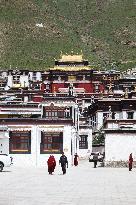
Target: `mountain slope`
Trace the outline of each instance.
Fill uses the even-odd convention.
[[[136,4],[135,0],[65,0],[0,0],[0,67],[7,69],[11,66],[11,68],[15,67],[33,69],[45,69],[54,65],[54,58],[58,58],[61,50],[64,53],[68,53],[72,50],[76,53],[83,51],[85,58],[86,58],[97,67],[103,68],[106,67],[106,69],[116,67],[122,70],[136,66]]]

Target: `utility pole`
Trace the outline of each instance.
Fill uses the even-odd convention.
[[[77,148],[78,144],[77,143],[79,139],[79,114],[80,114],[79,110],[79,106],[76,100],[75,109],[75,137],[76,135],[75,143],[76,147],[75,145],[75,150],[77,153]]]

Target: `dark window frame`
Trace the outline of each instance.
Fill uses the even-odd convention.
[[[61,154],[63,150],[63,132],[42,132],[41,130],[41,137],[40,150],[40,154]]]
[[[9,153],[12,154],[31,154],[31,131],[19,131],[13,132],[15,131],[10,131],[9,136],[10,136],[9,143]]]
[[[133,111],[129,111],[128,113],[127,111],[127,119],[134,119],[134,112]]]
[[[60,110],[58,109],[47,109],[46,111],[46,108],[43,112],[43,116],[46,118],[65,118],[65,109]]]
[[[88,135],[80,135],[79,145],[79,149],[88,149]]]

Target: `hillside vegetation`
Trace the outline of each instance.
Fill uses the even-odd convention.
[[[135,67],[136,63],[136,0],[0,0],[0,65],[1,69],[7,69],[16,67],[20,68],[25,68],[39,70],[44,70],[54,65],[54,58],[59,58],[60,52],[70,53],[72,49],[75,53],[80,53],[82,49],[85,58],[89,60],[94,66],[102,69],[117,68],[121,70],[125,70],[129,68]]]

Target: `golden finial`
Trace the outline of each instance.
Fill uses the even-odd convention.
[[[125,91],[124,98],[126,98],[127,100],[128,96],[128,88],[125,88]]]

